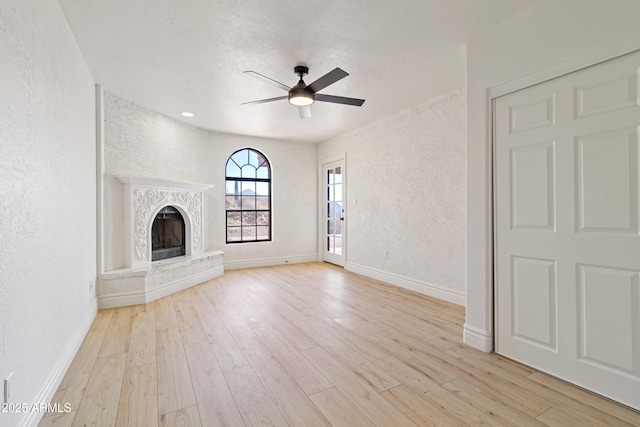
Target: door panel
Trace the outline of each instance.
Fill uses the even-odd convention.
[[[495,99],[495,261],[496,351],[507,356],[587,388],[640,410],[640,291],[639,166],[638,131],[640,124],[638,77],[640,73],[640,52],[636,52]]]
[[[323,219],[324,223],[323,250],[323,260],[337,265],[344,266],[345,255],[346,227],[345,228],[344,202],[345,184],[346,186],[344,160],[339,160],[322,165],[323,177]]]

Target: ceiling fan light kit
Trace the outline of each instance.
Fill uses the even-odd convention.
[[[300,65],[293,68],[295,73],[300,79],[297,85],[290,87],[253,71],[243,71],[245,73],[285,90],[288,92],[288,96],[277,97],[255,101],[242,103],[242,105],[251,104],[257,104],[287,99],[290,104],[299,107],[300,118],[310,118],[311,114],[309,106],[316,101],[328,102],[356,106],[360,106],[364,103],[364,99],[349,98],[330,95],[316,94],[317,92],[349,75],[340,68],[336,68],[308,85],[303,81],[303,77],[308,74],[308,67]]]

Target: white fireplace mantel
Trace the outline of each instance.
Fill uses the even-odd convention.
[[[156,178],[136,176],[116,176],[124,185],[124,223],[125,267],[135,268],[151,265],[151,229],[155,216],[162,208],[170,205],[176,207],[180,212],[185,222],[185,247],[187,256],[203,252],[204,248],[203,237],[204,199],[204,192],[214,185],[208,184],[175,181]]]

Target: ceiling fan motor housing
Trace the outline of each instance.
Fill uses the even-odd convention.
[[[300,78],[300,79],[297,85],[290,89],[288,96],[288,101],[292,104],[298,106],[305,106],[313,104],[315,100],[314,93],[306,88],[307,86],[303,80],[303,76],[308,74],[308,67],[300,65],[294,67],[294,71]]]

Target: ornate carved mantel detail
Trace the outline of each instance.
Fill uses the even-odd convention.
[[[137,267],[151,262],[151,227],[156,214],[164,207],[170,205],[176,207],[181,213],[185,221],[186,256],[204,251],[203,241],[204,191],[214,185],[170,181],[152,178],[127,176],[117,178],[124,183],[125,235],[125,257],[126,267]]]

